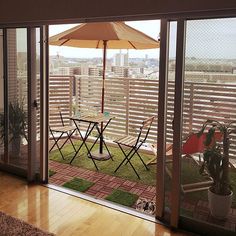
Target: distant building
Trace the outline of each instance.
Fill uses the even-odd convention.
[[[70,67],[70,75],[89,75],[89,66],[87,65],[80,65],[82,66]]]
[[[129,77],[129,69],[128,67],[118,66],[113,66],[112,65],[111,70],[114,74],[115,76],[124,77]]]
[[[88,75],[91,76],[102,76],[102,68],[98,67],[94,66],[96,67],[89,67],[88,70]]]
[[[128,66],[129,64],[129,57],[128,52],[124,54],[123,52],[122,54],[120,49],[120,53],[115,54],[113,60],[114,67],[115,66]]]
[[[134,67],[130,68],[130,76],[131,74],[133,78],[138,77],[142,77],[144,73],[144,68],[142,67]]]
[[[236,67],[233,67],[232,70],[232,74],[236,74]]]
[[[81,75],[81,67],[70,67],[70,73],[69,71],[70,75]]]
[[[70,75],[70,68],[68,67],[58,67],[57,70],[57,74],[60,75]]]
[[[233,71],[233,66],[231,62],[228,62],[223,60],[211,59],[207,59],[204,61],[203,61],[199,59],[186,59],[185,66],[185,71],[211,72],[218,73],[232,73]],[[174,70],[175,66],[175,61],[172,61],[170,64],[170,70]]]

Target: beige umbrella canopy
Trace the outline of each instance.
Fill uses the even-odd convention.
[[[103,49],[103,74],[102,97],[102,101],[101,112],[104,113],[104,87],[105,79],[106,57],[106,49],[144,49],[159,48],[159,42],[139,31],[127,25],[123,22],[103,22],[101,23],[84,23],[49,38],[49,44],[57,46],[66,46],[84,48],[98,48]]]

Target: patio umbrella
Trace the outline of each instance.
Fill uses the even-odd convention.
[[[104,93],[105,81],[106,59],[106,53],[107,49],[144,49],[159,48],[159,42],[139,31],[127,25],[123,22],[103,22],[101,23],[84,23],[56,35],[49,38],[49,44],[57,46],[66,46],[84,48],[98,48],[103,49],[103,60],[102,89],[102,93],[101,112],[104,113]]]

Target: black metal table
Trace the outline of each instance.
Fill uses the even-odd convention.
[[[104,132],[106,128],[114,117],[109,115],[105,115],[102,113],[100,113],[96,115],[87,115],[75,116],[71,117],[71,119],[74,123],[82,141],[82,142],[79,147],[76,151],[75,154],[71,160],[70,163],[71,164],[83,146],[85,146],[87,150],[87,154],[89,158],[93,161],[94,165],[98,171],[98,168],[95,162],[95,160],[107,160],[111,158],[112,160],[112,156],[109,150],[103,137],[103,132]],[[90,148],[87,146],[86,142],[89,136],[94,129],[98,130],[97,131],[98,135]],[[87,124],[87,128],[84,135],[82,133],[79,127],[80,122],[86,123]],[[92,152],[92,150],[97,142],[100,140],[100,143],[98,152]],[[106,150],[105,153],[103,149],[103,148],[103,144]]]

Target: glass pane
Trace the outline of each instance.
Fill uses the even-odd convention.
[[[203,124],[209,119],[225,124],[235,121],[236,115],[235,103],[236,101],[236,74],[235,76],[236,56],[236,18],[229,19],[196,20],[187,22],[186,48],[185,69],[184,104],[183,109],[183,147],[182,170],[182,194],[181,215],[219,226],[231,231],[235,231],[236,219],[236,172],[235,168],[236,138],[235,134],[230,134],[230,146],[229,151],[230,165],[225,165],[228,171],[233,193],[232,203],[224,216],[220,214],[226,209],[226,206],[221,209],[219,213],[215,213],[208,203],[213,199],[207,195],[216,190],[215,185],[212,180],[212,170],[214,169],[216,174],[222,176],[222,161],[216,162],[216,158],[219,157],[226,161],[226,157],[223,153],[223,145],[222,138],[217,139],[216,133],[214,137],[217,143],[213,141],[206,147],[206,134],[211,125],[207,126],[202,136],[190,135],[200,131]],[[220,195],[221,200],[215,206],[223,206],[228,200],[222,195],[228,195],[224,188]],[[212,160],[211,169],[206,168],[200,173],[201,167],[205,160]],[[216,156],[215,150],[220,151],[220,156]],[[214,168],[218,165],[219,169]],[[219,149],[215,149],[219,145]]]
[[[174,98],[175,78],[175,74],[176,52],[176,36],[177,22],[173,20],[170,24],[169,46],[169,51],[168,72],[168,80],[167,101],[167,118],[166,125],[167,123],[166,132],[166,146],[167,150],[169,150],[173,141],[173,129],[172,124],[174,117]],[[166,207],[165,218],[169,220],[169,215],[171,208],[170,193],[172,180],[171,182],[172,163],[167,161],[165,171],[166,169],[165,176],[165,205]],[[168,155],[172,153],[169,151],[166,157],[168,161]]]
[[[36,83],[34,84],[35,88],[35,97],[36,103],[35,105],[37,106],[34,114],[32,115],[36,116],[36,122],[35,126],[36,132],[36,146],[35,144],[36,150],[36,169],[35,167],[36,173],[39,173],[40,171],[40,153],[41,155],[40,148],[40,139],[41,141],[40,134],[40,106],[41,108],[40,99],[40,30],[41,29],[37,28],[35,30],[35,57],[34,55],[35,60],[35,64],[36,68],[35,67],[36,79]]]
[[[27,80],[27,30],[22,28],[17,29],[7,29],[8,59],[8,112],[9,110],[8,119],[8,125],[9,159],[9,164],[15,165],[24,169],[27,169],[28,147],[28,133],[27,128],[28,124],[27,115],[28,117],[27,102],[27,85],[28,87]]]

